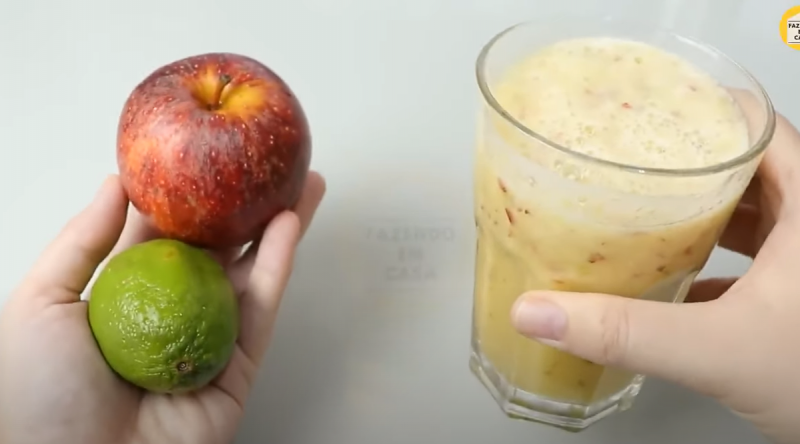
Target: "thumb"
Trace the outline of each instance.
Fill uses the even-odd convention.
[[[33,294],[47,305],[76,302],[80,300],[80,295],[92,277],[96,268],[104,259],[117,241],[125,223],[128,201],[116,175],[106,179],[92,202],[76,216],[72,218],[55,239],[40,256],[26,278],[24,283]]]
[[[720,340],[724,330],[718,327],[719,312],[715,311],[717,302],[686,304],[672,304],[587,293],[531,292],[519,298],[512,310],[512,321],[517,331],[526,336],[596,363],[625,369],[637,373],[669,380],[710,395],[721,389],[713,386],[719,381],[719,370],[726,357],[721,355],[727,347],[720,347]]]

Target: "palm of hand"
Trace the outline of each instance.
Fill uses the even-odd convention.
[[[98,199],[71,223],[41,257],[31,273],[12,297],[0,316],[0,436],[0,442],[60,443],[64,442],[99,443],[220,443],[232,440],[260,362],[267,345],[280,298],[289,276],[295,247],[324,194],[324,181],[313,172],[295,212],[282,214],[270,225],[261,241],[238,258],[238,251],[214,253],[225,267],[240,297],[242,324],[237,347],[228,366],[212,384],[192,394],[179,396],[147,393],[124,382],[109,368],[94,341],[87,319],[87,303],[80,300],[80,294],[98,265],[116,242],[113,253],[153,237],[134,213],[126,220],[127,202],[116,178],[106,183]]]

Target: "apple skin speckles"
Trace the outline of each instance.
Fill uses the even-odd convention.
[[[299,101],[286,83],[274,72],[256,60],[238,54],[210,53],[178,60],[156,70],[135,87],[126,102],[119,121],[117,144],[117,161],[122,183],[132,203],[164,236],[205,248],[220,248],[240,246],[258,237],[271,219],[284,210],[292,208],[299,199],[308,171],[311,155],[311,138],[307,119]]]

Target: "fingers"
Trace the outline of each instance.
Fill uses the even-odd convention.
[[[301,224],[301,238],[308,229],[319,205],[326,191],[326,183],[323,177],[317,172],[311,171],[307,178],[303,193],[294,211],[297,215]]]
[[[136,244],[148,241],[157,238],[159,234],[134,207],[130,204],[128,211],[124,229],[110,255],[113,256]]]
[[[784,117],[776,112],[774,126],[774,132],[761,165],[759,173],[765,181],[776,187],[786,195],[797,196],[800,191],[798,184],[798,177],[800,170],[800,132]],[[767,117],[766,108],[755,94],[745,90],[732,88],[728,90],[740,106],[748,122],[750,132],[755,140],[765,131],[770,132],[770,123]]]
[[[730,220],[719,241],[719,246],[728,250],[754,258],[761,246],[756,244],[756,241],[762,216],[757,207],[740,204],[733,213]]]
[[[136,244],[158,238],[161,234],[131,205],[123,232],[117,244],[109,255],[113,256]],[[308,177],[303,192],[295,210],[302,224],[302,235],[308,229],[314,214],[325,192],[326,186],[324,179],[319,173],[312,171]],[[242,256],[242,247],[236,247],[220,251],[210,251],[211,255],[225,267],[238,260],[244,264],[236,267],[244,269],[239,274],[247,275],[252,267],[257,254],[258,239],[246,251]]]
[[[717,299],[730,289],[730,287],[738,281],[738,278],[711,278],[697,281],[693,284],[685,300],[686,303],[699,302],[708,302]]]
[[[296,246],[300,239],[302,227],[299,218],[295,213],[287,211],[277,216],[270,224],[260,242],[257,256],[247,282],[247,286],[240,300],[241,326],[239,343],[244,353],[258,366],[268,345],[274,321],[282,296],[291,273]]]
[[[113,256],[129,248],[134,245],[152,240],[161,237],[160,232],[156,229],[131,205],[129,209],[125,227],[119,240],[109,256]],[[242,251],[242,247],[236,247],[225,250],[208,252],[224,266],[228,265],[236,259]]]
[[[740,203],[746,206],[750,206],[758,208],[761,203],[762,190],[762,186],[760,177],[756,174],[751,180],[744,192],[740,200]]]
[[[227,267],[237,259],[242,254],[243,247],[233,247],[228,249],[218,250],[209,250],[209,252],[223,267]]]
[[[244,352],[256,365],[260,362],[268,345],[275,316],[292,268],[296,246],[309,226],[325,192],[325,181],[317,172],[310,172],[301,197],[293,212],[284,212],[274,219],[265,231],[264,236],[241,257],[230,271],[232,281],[238,292],[242,294],[241,302],[242,324],[239,342]]]
[[[301,224],[301,230],[300,234],[301,238],[305,234],[311,223],[318,207],[326,191],[326,184],[323,177],[319,173],[312,171],[308,176],[301,196],[294,210]],[[257,256],[259,243],[256,240],[238,261],[233,271],[234,277],[234,284],[244,284],[245,280],[240,277],[249,275]]]
[[[789,211],[795,214],[800,210],[800,161],[800,132],[779,114],[775,134],[767,150],[759,170],[767,203],[774,214],[779,214],[783,211]]]
[[[763,184],[767,198],[772,210],[777,213],[781,205],[785,203],[790,205],[796,212],[798,205],[796,196],[800,195],[800,153],[800,134],[797,130],[785,117],[776,113],[775,118],[774,134],[770,141],[759,169],[759,175]],[[741,107],[748,121],[750,132],[755,138],[759,137],[764,130],[770,130],[765,108],[755,95],[747,91],[732,89],[732,94]]]
[[[53,242],[47,247],[31,270],[25,281],[35,288],[33,293],[44,299],[46,304],[54,304],[76,302],[98,266],[109,253],[119,238],[125,223],[128,201],[117,176],[111,176],[104,182],[92,203],[68,223]]]
[[[520,333],[599,364],[620,367],[634,372],[663,378],[707,393],[721,388],[714,386],[720,364],[725,366],[726,358],[722,354],[731,350],[725,347],[726,338],[719,324],[722,318],[718,302],[699,304],[669,304],[596,294],[538,292],[521,296],[511,313],[514,325]]]

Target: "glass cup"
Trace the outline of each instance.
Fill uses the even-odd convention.
[[[477,237],[470,367],[508,416],[549,424],[577,432],[609,414],[629,408],[643,383],[643,376],[585,360],[517,335],[510,322],[512,304],[522,293],[532,290],[555,290],[605,293],[668,303],[682,303],[696,275],[704,266],[741,195],[751,179],[774,132],[775,116],[770,99],[760,84],[740,65],[710,46],[639,21],[593,17],[521,23],[502,32],[486,44],[477,61],[477,78],[482,97],[474,165],[474,203]],[[741,106],[749,125],[749,148],[740,156],[720,164],[694,169],[646,168],[618,163],[572,151],[528,128],[500,105],[494,93],[499,79],[513,66],[539,49],[565,39],[592,37],[619,37],[650,44],[686,59],[726,86]]]

